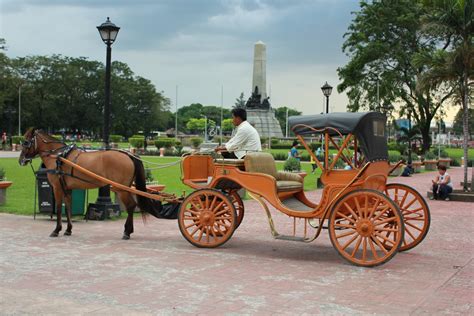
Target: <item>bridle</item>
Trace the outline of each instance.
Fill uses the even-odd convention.
[[[24,150],[24,156],[22,160],[22,164],[25,165],[32,162],[32,161],[37,155],[44,156],[48,156],[57,152],[67,147],[67,145],[60,141],[51,141],[43,138],[39,132],[41,130],[35,130],[30,140],[26,140],[22,142],[23,152]],[[38,137],[44,144],[54,143],[58,143],[63,145],[62,147],[50,150],[42,150],[38,151]],[[34,152],[32,155],[28,155],[28,153],[33,146],[34,148]],[[46,153],[46,155],[42,154]]]

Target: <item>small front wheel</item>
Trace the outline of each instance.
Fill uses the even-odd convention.
[[[207,248],[215,248],[227,242],[232,236],[235,230],[237,217],[233,204],[226,195],[219,191],[211,189],[202,189],[189,194],[183,202],[178,215],[178,222],[180,230],[185,239],[192,244],[198,247]]]
[[[387,197],[378,191],[364,189],[350,192],[344,196],[334,205],[329,218],[329,230],[331,242],[341,256],[353,264],[360,266],[370,267],[379,265],[388,261],[397,253],[399,248],[403,241],[404,231],[403,219],[397,204]]]

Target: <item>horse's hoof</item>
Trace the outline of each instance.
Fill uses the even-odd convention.
[[[58,237],[59,234],[56,232],[52,232],[50,235],[50,237]]]
[[[66,236],[71,236],[72,234],[72,232],[70,231],[65,231],[64,234]]]
[[[124,234],[122,238],[122,240],[129,240],[130,238],[131,237]]]

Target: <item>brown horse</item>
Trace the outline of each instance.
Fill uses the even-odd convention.
[[[71,209],[71,189],[91,189],[105,186],[101,182],[70,167],[59,163],[58,156],[63,157],[84,168],[100,176],[129,187],[134,183],[137,190],[146,191],[145,172],[142,162],[135,156],[127,152],[114,150],[88,152],[69,146],[38,129],[31,128],[24,135],[25,139],[19,161],[20,165],[24,166],[38,155],[51,173],[48,172],[48,179],[52,186],[56,205],[57,225],[49,237],[57,237],[62,228],[61,211],[62,200],[65,202],[68,225],[64,235],[68,236],[72,234]],[[115,190],[126,208],[128,215],[124,228],[123,239],[130,239],[130,234],[134,232],[133,223],[133,212],[137,205],[143,211],[153,214],[153,206],[150,199],[137,195],[135,201],[133,193]]]

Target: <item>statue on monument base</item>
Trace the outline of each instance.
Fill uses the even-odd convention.
[[[255,89],[250,97],[246,103],[245,106],[246,109],[261,109],[266,110],[270,109],[270,106],[269,97],[263,99],[263,101],[262,102],[262,97],[258,90],[258,86],[256,86]]]

